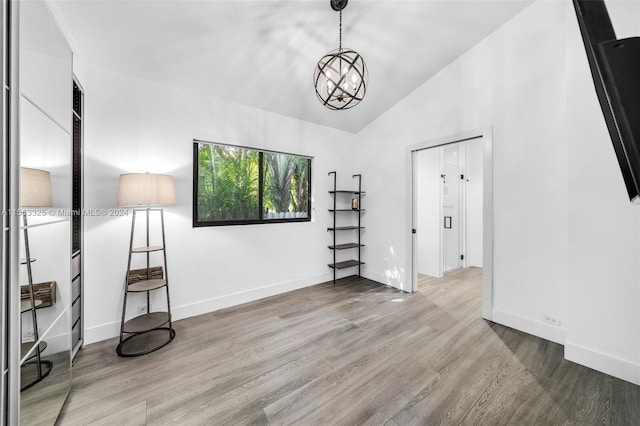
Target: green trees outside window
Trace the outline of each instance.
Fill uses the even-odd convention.
[[[194,226],[207,226],[294,221],[309,221],[311,205],[311,158],[281,153],[263,151],[247,148],[196,141],[194,145],[194,209],[193,220]]]

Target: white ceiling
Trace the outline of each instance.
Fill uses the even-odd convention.
[[[441,0],[385,1],[351,0],[343,13],[343,45],[359,52],[365,59],[370,75],[368,90],[363,102],[349,111],[331,111],[322,106],[315,96],[312,80],[314,67],[318,59],[338,46],[338,13],[330,9],[329,0],[276,1],[272,0],[245,1],[195,0],[57,0],[55,6],[78,54],[90,64],[131,76],[173,86],[191,89],[220,98],[308,121],[356,133],[528,5],[531,1]]]

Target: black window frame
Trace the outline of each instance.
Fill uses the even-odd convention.
[[[231,144],[193,139],[193,163],[192,214],[192,223],[193,227],[225,226],[248,225],[282,223],[290,223],[311,222],[312,202],[312,163],[313,157],[305,155]],[[198,170],[199,166],[198,155],[198,148],[200,144],[204,144],[256,151],[259,156],[258,185],[258,219],[220,220],[203,221],[198,219]],[[265,212],[264,205],[264,162],[263,158],[265,153],[270,154],[280,154],[298,157],[307,159],[308,163],[308,193],[307,216],[302,218],[276,218],[268,219],[263,217]]]

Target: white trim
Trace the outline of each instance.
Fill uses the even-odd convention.
[[[493,283],[494,261],[493,243],[494,235],[494,221],[493,180],[493,128],[490,126],[482,129],[483,145],[483,285],[482,316],[488,320],[492,320],[493,304]]]
[[[548,340],[559,344],[564,345],[567,337],[567,331],[565,328],[553,326],[542,321],[536,321],[529,318],[526,318],[513,313],[497,309],[494,309],[492,314],[493,322]]]
[[[67,43],[69,47],[72,52],[76,52],[82,49],[78,49],[78,45],[73,35],[71,30],[70,32],[69,26],[64,18],[64,15],[61,11],[56,1],[46,0],[42,2],[45,3],[57,24]]]
[[[415,292],[417,288],[417,272],[414,266],[416,262],[414,246],[414,237],[412,233],[414,227],[415,207],[414,168],[413,152],[429,148],[475,139],[482,138],[483,144],[483,276],[482,317],[488,320],[492,320],[493,307],[493,134],[492,125],[468,131],[459,133],[415,144],[407,147],[405,153],[405,164],[407,164],[406,179],[406,188],[409,188],[408,205],[405,222],[408,226],[405,248],[407,253],[405,270],[410,272],[409,281],[404,283],[404,290]]]
[[[71,130],[67,129],[41,107],[32,99],[28,95],[21,91],[22,98],[24,99],[41,113],[48,118],[57,126],[64,132],[69,136],[72,137],[72,133]]]
[[[635,384],[640,386],[640,365],[626,360],[579,345],[567,341],[565,345],[565,359]]]
[[[84,329],[85,337],[85,346],[89,344],[98,342],[109,339],[115,337],[119,336],[120,325],[120,321],[112,322],[90,327]]]
[[[386,276],[377,272],[366,269],[365,268],[362,272],[361,276],[372,281],[374,281],[384,285],[386,285],[394,287],[387,278]]]
[[[172,308],[172,317],[174,321],[191,317],[250,302],[295,290],[327,282],[333,280],[330,271],[319,275],[269,285],[245,291],[233,293]],[[85,345],[116,337],[118,337],[120,332],[120,321],[115,321],[91,327],[85,329]]]

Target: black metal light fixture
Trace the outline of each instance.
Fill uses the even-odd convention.
[[[346,6],[349,0],[330,0],[332,9],[340,12],[339,39],[339,48],[328,53],[319,60],[315,68],[314,81],[316,95],[323,105],[332,110],[339,110],[352,108],[361,102],[365,95],[368,81],[368,73],[366,65],[362,56],[352,49],[342,49],[342,11]]]

